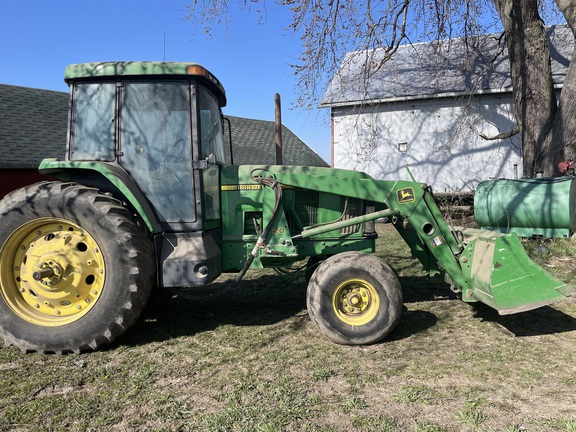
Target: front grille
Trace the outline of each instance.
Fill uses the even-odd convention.
[[[342,215],[341,220],[347,220],[361,215],[362,209],[362,200],[346,197],[342,197]],[[340,232],[343,235],[348,235],[358,233],[361,229],[361,224],[355,224],[357,225],[348,226],[341,229]]]
[[[317,224],[318,220],[319,192],[308,190],[301,190],[296,192],[295,201],[295,212],[298,218],[304,226],[312,226]]]

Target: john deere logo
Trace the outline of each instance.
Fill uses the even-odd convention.
[[[406,204],[414,201],[415,197],[413,188],[405,188],[397,191],[398,202],[401,204]]]

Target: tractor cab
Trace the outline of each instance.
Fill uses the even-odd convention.
[[[71,99],[66,157],[63,163],[47,161],[43,166],[46,173],[54,167],[60,177],[66,172],[70,179],[125,198],[147,225],[154,238],[159,285],[166,287],[205,285],[221,274],[221,254],[219,243],[221,238],[220,171],[225,159],[221,108],[227,104],[223,86],[212,74],[200,65],[189,63],[133,62],[108,62],[72,65],[66,68],[65,80],[70,87]]]
[[[65,81],[69,84],[71,93],[70,122],[66,160],[74,162],[89,161],[110,164],[118,166],[130,176],[147,198],[163,231],[183,231],[212,229],[220,226],[219,166],[225,163],[221,108],[226,104],[225,92],[219,81],[204,68],[196,64],[147,62],[111,62],[71,65],[66,70]]]

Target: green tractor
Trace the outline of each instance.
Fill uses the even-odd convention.
[[[402,309],[402,290],[393,269],[370,253],[375,252],[375,220],[386,217],[397,229],[429,275],[442,274],[465,302],[484,302],[504,314],[536,308],[574,293],[574,289],[555,279],[528,259],[516,236],[450,228],[441,215],[428,186],[414,181],[378,181],[361,172],[315,167],[227,165],[222,112],[227,100],[221,83],[208,70],[197,64],[148,62],[109,62],[70,65],[64,77],[70,88],[70,108],[67,146],[64,159],[44,159],[39,171],[59,180],[34,184],[12,192],[0,202],[0,332],[5,344],[27,352],[60,353],[94,350],[120,336],[138,319],[152,292],[185,287],[192,289],[208,285],[223,273],[235,273],[238,282],[249,268],[285,268],[308,258],[307,306],[312,321],[326,337],[340,344],[370,344],[385,338],[398,323]]]

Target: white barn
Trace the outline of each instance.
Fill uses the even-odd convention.
[[[504,39],[499,39],[500,35],[487,35],[476,41],[474,48],[460,40],[402,46],[382,68],[376,68],[385,53],[383,49],[349,53],[333,78],[320,106],[331,109],[332,133],[332,167],[363,171],[379,179],[410,179],[407,165],[417,181],[428,183],[438,192],[473,190],[480,181],[492,178],[517,178],[522,176],[521,143],[519,134],[503,139],[487,139],[513,130],[516,126],[513,111],[513,102],[508,59]],[[574,44],[574,38],[568,27],[556,26],[547,29],[552,55],[552,65],[555,85],[559,92],[566,74]]]

